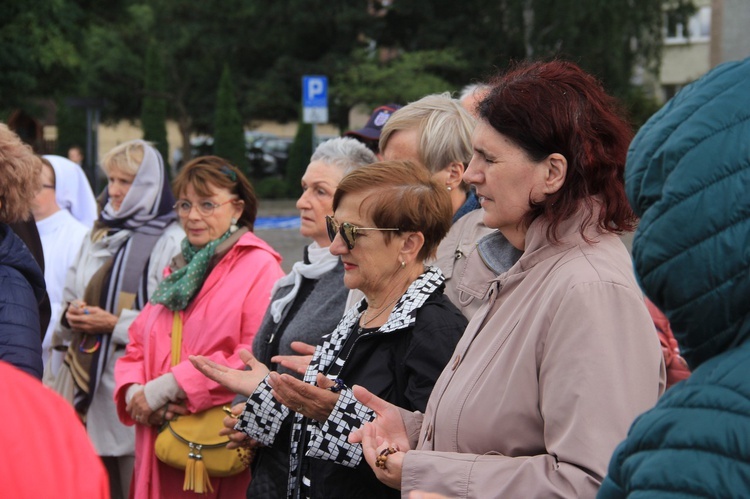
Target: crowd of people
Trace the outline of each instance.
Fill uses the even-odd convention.
[[[171,183],[159,150],[144,140],[125,141],[101,157],[108,186],[96,199],[79,165],[61,156],[37,156],[6,126],[0,124],[0,369],[6,386],[0,392],[9,421],[0,436],[7,457],[0,480],[10,497],[174,498],[266,498],[409,497],[414,498],[696,496],[736,497],[750,494],[750,447],[746,446],[750,393],[750,253],[746,248],[750,235],[750,102],[750,60],[721,65],[671,99],[635,136],[621,106],[594,77],[568,61],[520,62],[483,83],[467,87],[457,99],[446,93],[376,108],[366,126],[317,146],[301,179],[300,234],[310,241],[286,275],[278,252],[253,232],[260,201],[239,166],[214,155],[188,161]],[[636,230],[631,253],[619,237]],[[50,475],[39,481],[40,465]]]

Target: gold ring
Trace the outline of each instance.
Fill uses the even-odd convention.
[[[376,466],[381,469],[386,469],[386,464],[388,456],[397,452],[393,447],[388,447],[382,450],[376,459]]]

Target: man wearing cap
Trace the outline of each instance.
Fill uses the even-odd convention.
[[[367,123],[363,128],[346,132],[344,135],[354,138],[365,144],[371,150],[380,158],[379,141],[381,130],[392,114],[403,106],[396,104],[388,104],[375,108]]]

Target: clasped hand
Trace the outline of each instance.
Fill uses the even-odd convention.
[[[68,323],[73,330],[87,334],[109,334],[113,332],[118,320],[118,317],[97,306],[90,306],[80,300],[72,301],[66,312],[65,316]]]
[[[189,413],[183,401],[171,401],[156,410],[151,409],[147,402],[144,390],[140,390],[132,396],[130,402],[126,405],[126,410],[130,415],[133,420],[140,424],[147,425],[160,426],[166,422],[172,420],[179,415],[185,415]]]

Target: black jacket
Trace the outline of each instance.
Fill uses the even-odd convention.
[[[451,357],[455,347],[467,324],[467,320],[443,293],[442,286],[418,310],[413,326],[390,333],[376,333],[361,337],[355,345],[339,377],[349,386],[360,385],[387,401],[410,411],[424,411],[434,384]],[[348,468],[331,461],[309,458],[309,475],[314,478],[311,485],[311,498],[400,498],[400,492],[381,483],[364,460],[355,468]]]
[[[26,246],[6,224],[0,224],[0,359],[14,365],[41,380],[43,371],[39,313],[39,304],[46,294],[46,288],[41,270]]]
[[[306,383],[316,384],[316,375],[321,372],[331,379],[340,378],[344,384],[335,407],[326,421],[310,421],[294,412],[289,459],[289,496],[300,497],[302,476],[309,476],[313,485],[305,492],[316,498],[391,497],[398,496],[398,492],[380,483],[362,458],[361,447],[347,442],[349,433],[374,418],[374,413],[354,398],[351,386],[359,384],[388,401],[410,410],[424,410],[434,384],[452,355],[455,347],[467,324],[467,320],[443,294],[444,278],[438,268],[430,267],[412,284],[396,305],[385,324],[376,329],[359,333],[358,321],[367,306],[366,300],[346,312],[333,332],[322,338],[304,377]],[[284,423],[292,412],[274,399],[270,385],[265,379],[248,399],[245,410],[240,416],[237,427],[259,442],[274,446],[289,435]],[[347,354],[347,341],[356,338],[351,349]]]
[[[333,269],[317,279],[303,279],[301,286],[294,300],[284,311],[279,323],[275,323],[271,317],[269,308],[253,341],[253,355],[271,369],[286,373],[300,378],[299,374],[272,363],[270,359],[276,354],[288,355],[294,353],[289,345],[293,341],[302,341],[316,346],[325,334],[331,333],[341,319],[349,291],[343,284],[344,265],[340,262]],[[252,480],[247,491],[247,498],[282,498],[286,496],[288,483],[289,465],[290,433],[293,418],[290,414],[283,423],[283,428],[272,446],[258,448],[252,467]],[[271,301],[286,295],[293,286],[278,289]],[[243,397],[234,403],[244,402],[248,397]]]

